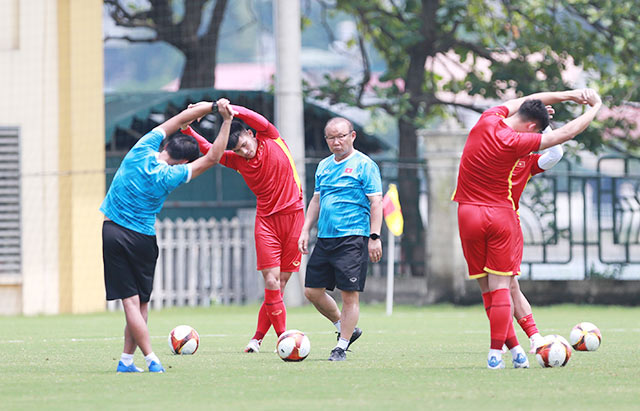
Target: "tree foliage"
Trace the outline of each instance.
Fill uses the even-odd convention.
[[[215,0],[215,6],[212,0],[191,0],[179,2],[168,0],[149,0],[149,7],[138,6],[136,2],[120,0],[104,0],[104,4],[116,25],[133,30],[146,29],[146,33],[141,36],[124,35],[104,38],[105,40],[120,39],[138,43],[166,42],[182,52],[185,57],[185,64],[180,83],[180,88],[211,87],[215,85],[215,68],[217,60],[217,47],[221,24],[227,5],[227,0]],[[182,13],[176,13],[177,8],[182,8]],[[213,10],[208,11],[208,7],[213,6]]]
[[[361,107],[382,109],[398,120],[400,158],[413,159],[418,155],[416,131],[435,115],[451,112],[450,107],[462,107],[477,111],[483,111],[492,100],[500,101],[540,91],[561,90],[587,86],[596,88],[611,107],[640,99],[639,81],[640,67],[637,58],[640,51],[639,1],[554,0],[316,0],[329,11],[347,13],[357,22],[358,36],[352,43],[361,50],[363,69],[360,78],[338,78],[327,76],[325,84],[310,92],[318,97]],[[403,211],[408,210],[404,249],[409,249],[409,259],[417,260],[422,252],[423,230],[418,209],[418,195],[415,189],[416,171],[400,170],[399,188]],[[578,138],[591,151],[602,146],[605,127],[626,126],[619,121],[610,119],[592,126]],[[368,41],[386,61],[386,70],[380,76],[378,85],[369,84],[372,76],[365,47]],[[556,120],[562,121],[575,117],[576,106],[564,105],[556,108]],[[626,140],[627,149],[637,146],[637,142]],[[421,270],[415,265],[414,274]]]

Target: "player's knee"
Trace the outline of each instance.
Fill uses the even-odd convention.
[[[312,288],[305,288],[304,290],[304,294],[307,299],[312,302],[317,300],[318,296],[317,290]]]
[[[279,290],[281,287],[280,283],[280,279],[276,278],[273,276],[268,276],[265,280],[265,287],[268,289],[275,290]]]

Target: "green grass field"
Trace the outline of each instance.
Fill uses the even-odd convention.
[[[115,374],[122,347],[123,314],[119,312],[89,315],[1,318],[0,355],[0,409],[335,409],[527,409],[639,409],[640,399],[640,308],[577,306],[536,307],[534,313],[542,333],[568,335],[572,326],[579,321],[590,321],[599,326],[603,334],[603,344],[597,352],[574,352],[566,368],[544,369],[538,366],[534,355],[530,355],[531,369],[487,370],[488,322],[481,307],[396,307],[393,316],[387,317],[382,306],[362,307],[360,326],[365,332],[343,364],[325,361],[335,343],[334,327],[311,307],[288,309],[288,327],[302,329],[309,335],[312,347],[310,356],[302,363],[285,363],[273,352],[275,337],[272,330],[264,340],[262,353],[246,354],[241,351],[254,330],[257,306],[215,308],[174,309],[150,312],[150,330],[155,351],[167,369],[166,374]],[[199,331],[201,338],[200,348],[194,356],[174,356],[169,353],[167,335],[173,327],[183,323],[191,325]],[[526,338],[518,327],[518,336],[527,351],[529,346]],[[141,367],[145,362],[138,350],[135,363]],[[507,367],[511,366],[509,354],[505,354]]]

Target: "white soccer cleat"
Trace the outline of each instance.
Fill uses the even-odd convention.
[[[245,353],[258,353],[260,350],[261,340],[251,339],[247,345],[244,350]]]
[[[521,353],[518,353],[512,360],[514,368],[518,369],[519,368],[529,368],[529,361],[525,354]]]
[[[493,356],[488,359],[487,366],[488,369],[503,369],[505,368],[505,364],[503,360],[498,358],[494,356]]]

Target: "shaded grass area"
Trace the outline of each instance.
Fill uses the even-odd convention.
[[[241,351],[253,333],[258,306],[168,309],[150,312],[150,331],[154,348],[167,370],[165,375],[116,375],[115,370],[122,349],[123,313],[1,318],[0,353],[0,396],[2,409],[180,409],[341,409],[538,409],[545,407],[576,409],[637,409],[640,389],[640,308],[565,305],[535,308],[534,314],[542,334],[560,334],[567,337],[573,325],[581,321],[590,321],[599,326],[603,334],[603,344],[598,351],[591,353],[574,352],[566,368],[543,369],[538,366],[534,355],[530,355],[531,368],[527,370],[487,370],[488,324],[482,307],[458,307],[443,305],[424,307],[396,307],[393,316],[386,317],[383,306],[362,306],[359,326],[365,331],[342,364],[325,361],[336,342],[335,328],[310,306],[288,309],[288,325],[309,334],[312,354],[302,363],[284,363],[274,352],[276,338],[272,330],[266,337],[260,353],[247,355]],[[201,345],[194,356],[174,356],[169,353],[167,334],[178,324],[190,324],[201,334]],[[518,336],[526,351],[530,347],[526,337],[518,328]],[[144,362],[139,350],[136,354],[136,365],[143,366]],[[510,367],[510,354],[505,354],[506,364]]]

